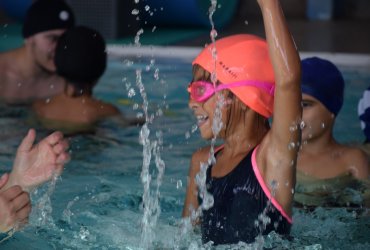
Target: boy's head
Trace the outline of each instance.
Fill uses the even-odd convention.
[[[67,29],[75,25],[75,20],[74,15],[71,8],[62,0],[37,0],[31,5],[26,14],[25,20],[23,26],[22,34],[24,38],[27,38],[34,35],[38,33],[52,30]]]
[[[68,30],[60,37],[56,48],[55,57],[55,62],[58,74],[66,79],[77,87],[82,89],[87,85],[93,87],[96,82],[102,75],[106,69],[107,59],[106,46],[104,38],[99,33],[99,32],[90,28],[82,26],[77,26]]]
[[[321,102],[328,110],[336,116],[340,110],[343,104],[344,92],[344,80],[341,73],[335,65],[329,61],[316,57],[311,57],[313,58],[308,58],[301,61],[302,71],[302,76],[301,85],[302,93],[309,95],[315,98]]]
[[[273,104],[274,98],[273,88],[275,83],[273,68],[270,61],[268,47],[266,41],[254,35],[242,34],[230,36],[217,40],[215,47],[212,43],[202,51],[195,59],[192,64],[200,66],[209,73],[216,72],[216,77],[219,82],[225,85],[242,81],[255,82],[254,86],[247,86],[231,87],[230,91],[242,101],[246,105],[256,112],[265,117],[271,116],[273,111]],[[213,56],[213,48],[217,51],[216,57]],[[270,91],[266,91],[265,85],[271,87]]]

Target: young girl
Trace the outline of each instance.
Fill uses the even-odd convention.
[[[288,234],[291,223],[293,193],[295,184],[295,168],[300,139],[301,103],[300,80],[300,59],[289,31],[278,0],[257,0],[263,15],[266,32],[267,42],[256,36],[243,34],[231,36],[222,39],[204,49],[193,62],[193,79],[188,88],[190,95],[189,105],[197,119],[201,135],[205,140],[215,137],[212,127],[217,103],[221,94],[224,100],[220,109],[221,113],[222,128],[218,135],[224,142],[221,148],[216,149],[214,154],[216,162],[208,166],[206,174],[206,189],[213,196],[214,202],[210,208],[203,206],[200,220],[203,243],[212,241],[215,245],[254,241],[259,234],[266,234],[273,230],[282,234]],[[205,147],[195,152],[192,157],[189,175],[187,193],[182,217],[190,217],[195,224],[197,220],[192,216],[202,204],[204,198],[197,185],[196,178],[201,169],[200,164],[208,162],[212,147]],[[211,82],[211,72],[216,72],[216,89]],[[274,113],[273,126],[269,129],[268,118]],[[218,58],[214,62],[212,50],[215,46]]]

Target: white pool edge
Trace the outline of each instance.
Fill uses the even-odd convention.
[[[170,46],[143,46],[139,47],[127,45],[108,45],[107,50],[110,57],[131,56],[157,57],[178,58],[182,58],[191,60],[203,49],[200,47],[192,47]],[[314,56],[320,57],[331,61],[335,64],[339,66],[369,67],[370,67],[370,54],[341,53],[319,52],[306,52],[302,51],[304,52],[300,52],[301,59]]]

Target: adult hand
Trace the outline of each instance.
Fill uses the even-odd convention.
[[[60,132],[55,132],[45,138],[37,144],[33,145],[36,137],[36,133],[34,129],[30,129],[29,131],[18,148],[12,171],[7,186],[18,185],[22,187],[23,189],[28,190],[50,180],[53,175],[60,175],[63,170],[63,166],[69,159],[69,155],[66,151],[69,147],[67,140],[63,138],[63,134]]]
[[[0,191],[0,232],[7,232],[13,228],[23,224],[27,222],[28,217],[31,211],[31,207],[30,198],[28,193],[22,190],[21,186],[12,186],[4,191]],[[7,182],[8,178],[8,174],[6,174],[1,177],[0,182],[0,189],[4,187]]]

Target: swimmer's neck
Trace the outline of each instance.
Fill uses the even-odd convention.
[[[224,140],[224,151],[230,152],[231,155],[236,155],[240,153],[244,153],[248,152],[253,148],[260,144],[263,139],[269,130],[267,127],[260,127],[257,129],[249,129],[249,130],[246,128],[240,129],[228,135],[227,136]]]

